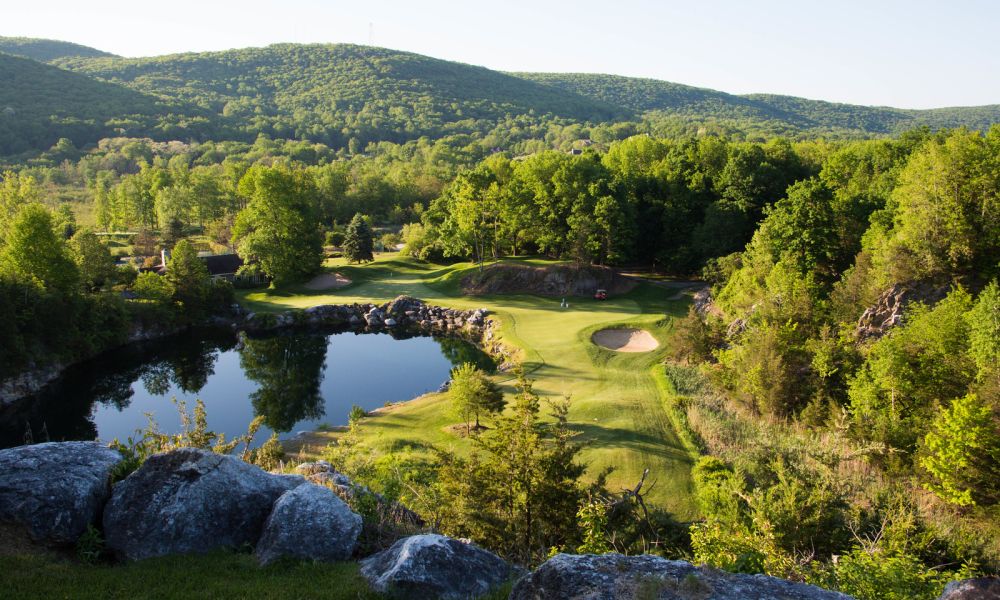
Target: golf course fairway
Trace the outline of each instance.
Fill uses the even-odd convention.
[[[462,275],[477,267],[470,263],[441,266],[404,258],[391,254],[364,265],[347,265],[340,259],[327,261],[325,269],[347,278],[351,283],[340,288],[318,291],[301,286],[278,289],[239,291],[240,304],[254,312],[275,312],[326,304],[384,302],[405,294],[439,305],[457,308],[488,308],[501,324],[499,335],[504,344],[520,349],[520,358],[540,397],[571,398],[570,421],[586,445],[580,456],[591,479],[607,467],[615,468],[608,480],[610,490],[634,487],[647,467],[648,501],[669,510],[677,519],[690,520],[697,516],[691,493],[692,454],[681,442],[666,412],[664,393],[652,375],[652,367],[663,360],[671,318],[684,315],[689,299],[669,300],[670,291],[644,282],[628,293],[599,301],[588,298],[569,298],[569,308],[560,308],[560,299],[530,295],[463,296],[458,287]],[[391,407],[361,421],[362,442],[377,451],[429,452],[431,446],[465,452],[472,443],[454,434],[448,426],[456,424],[445,394],[433,393]],[[595,332],[612,327],[641,328],[656,338],[660,345],[650,352],[624,353],[601,348],[590,341]],[[327,431],[307,435],[306,442],[315,448],[325,446],[343,432]],[[513,376],[501,373],[495,377],[507,393],[513,392]],[[554,262],[534,259],[510,261],[545,266]]]

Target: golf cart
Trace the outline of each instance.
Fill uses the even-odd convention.
[[[597,289],[594,295],[595,300],[603,301],[607,299],[607,291],[604,289]]]

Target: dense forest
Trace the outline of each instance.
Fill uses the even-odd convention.
[[[54,40],[20,37],[0,37],[0,52],[44,62],[51,62],[58,59],[72,57],[111,57],[115,55],[94,48],[69,42]]]
[[[529,154],[538,143],[552,148],[553,131],[574,127],[591,133],[576,139],[611,142],[620,130],[672,137],[709,132],[756,141],[778,136],[800,139],[813,137],[854,138],[897,133],[926,124],[933,129],[964,126],[984,131],[999,115],[997,106],[937,109],[921,111],[847,105],[780,96],[758,95],[739,96],[667,82],[605,75],[517,73],[513,74],[387,49],[349,45],[278,45],[229,51],[142,58],[123,58],[61,42],[0,37],[0,52],[38,59],[62,70],[7,61],[0,68],[6,85],[0,98],[1,155],[16,155],[16,163],[66,138],[80,149],[113,135],[182,142],[229,141],[251,142],[261,133],[274,138],[320,143],[350,155],[368,152],[369,146],[382,142],[404,143],[426,137],[435,140],[455,135],[468,135],[485,148]],[[67,69],[95,81],[70,76]],[[93,97],[100,89],[105,99]]]

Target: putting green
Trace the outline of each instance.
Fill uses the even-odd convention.
[[[556,399],[568,396],[571,401],[570,422],[587,444],[580,457],[588,465],[587,476],[594,477],[607,467],[615,468],[608,480],[611,489],[633,488],[645,468],[650,468],[648,500],[671,511],[680,520],[698,516],[691,495],[692,456],[673,429],[664,407],[665,399],[649,370],[663,358],[670,318],[684,315],[688,300],[669,300],[670,291],[644,282],[629,293],[603,301],[575,298],[570,308],[561,308],[559,300],[528,295],[462,296],[457,287],[462,274],[476,267],[468,263],[446,266],[434,265],[387,255],[365,266],[348,266],[333,260],[326,265],[353,282],[341,289],[317,291],[295,286],[289,289],[239,292],[240,301],[252,311],[278,311],[332,303],[383,302],[405,293],[435,304],[458,308],[488,307],[501,322],[500,339],[521,350],[521,359],[540,396]],[[432,445],[466,452],[471,443],[448,432],[454,421],[445,394],[434,393],[394,406],[363,422],[361,429],[365,444],[377,451],[428,453]],[[654,350],[636,353],[611,351],[590,343],[595,332],[612,328],[642,328],[658,345]],[[313,434],[308,440],[323,446],[341,433],[334,431]],[[506,392],[513,392],[511,376],[497,375]],[[517,260],[536,265],[554,264],[543,260]]]

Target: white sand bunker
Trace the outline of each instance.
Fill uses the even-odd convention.
[[[660,343],[648,331],[631,328],[614,328],[601,330],[594,333],[592,337],[592,342],[604,348],[620,352],[647,352],[656,349]]]
[[[317,276],[303,286],[310,290],[317,291],[341,288],[351,283],[351,281],[338,273],[325,273]]]

